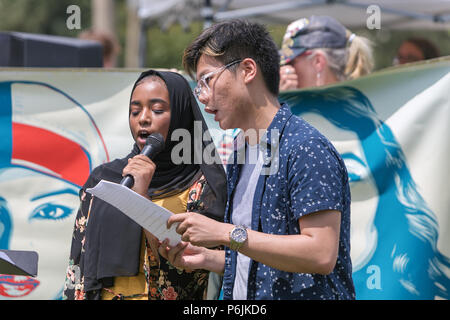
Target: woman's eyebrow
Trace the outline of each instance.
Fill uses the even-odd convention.
[[[158,103],[166,105],[170,105],[169,104],[166,100],[159,98],[153,98],[148,100],[149,105],[157,104]],[[130,102],[130,106],[132,105],[141,106],[141,102],[137,100],[134,100]]]
[[[159,98],[151,98],[153,99],[149,99],[149,103],[152,104],[160,103],[162,104],[169,105],[169,104],[166,100]]]
[[[34,201],[35,201],[46,197],[63,194],[72,194],[78,196],[78,192],[75,191],[75,190],[68,188],[64,189],[63,189],[50,192],[39,195],[34,197],[29,200]]]

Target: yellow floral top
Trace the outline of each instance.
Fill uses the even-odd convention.
[[[148,239],[143,231],[140,259],[140,269],[137,276],[129,277],[114,277],[114,286],[102,289],[101,300],[121,299],[128,300],[180,300],[187,299],[192,300],[205,299],[209,273],[205,270],[196,270],[188,272],[174,267],[158,253],[157,248],[158,239],[152,238]],[[153,200],[153,202],[175,213],[180,213],[194,210],[202,206],[199,200],[206,180],[203,176],[190,188],[176,195],[165,198]],[[66,284],[63,298],[72,298],[78,300],[86,299],[83,283],[84,279],[77,276],[80,272],[74,272],[73,262],[69,266],[66,278]],[[86,217],[82,216],[76,221],[75,230],[84,239]],[[67,289],[68,285],[74,288],[71,290]],[[67,292],[70,296],[66,297]]]
[[[149,257],[154,258],[157,256],[153,254],[151,247],[147,249],[144,231],[142,235],[141,252],[140,256],[141,260],[139,274],[133,277],[114,277],[114,286],[110,288],[104,288],[102,295],[102,300],[110,300],[116,297],[128,297],[129,300],[143,300],[148,299],[147,293],[149,288],[144,271],[149,269]],[[154,203],[167,209],[174,213],[182,213],[186,211],[189,189],[186,189],[185,191],[167,198],[153,200]],[[170,281],[165,280],[163,276],[158,279],[158,284],[163,285],[171,285]],[[164,295],[163,291],[163,296],[167,298],[168,294]]]

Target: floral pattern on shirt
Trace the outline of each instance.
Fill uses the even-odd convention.
[[[187,271],[175,268],[157,252],[157,256],[154,255],[146,238],[145,245],[146,258],[144,262],[143,268],[145,276],[147,282],[148,292],[142,293],[137,293],[132,296],[124,296],[119,293],[115,293],[115,299],[125,299],[138,296],[147,296],[151,300],[177,300],[188,299],[193,300],[205,298],[208,281],[209,272],[204,270]],[[101,290],[95,291],[89,297],[84,290],[84,278],[80,269],[80,261],[83,255],[85,244],[85,236],[89,218],[93,198],[87,197],[82,189],[80,195],[81,204],[75,221],[72,246],[76,247],[72,252],[67,270],[63,294],[63,299],[81,300],[92,299],[99,299],[101,296]],[[207,179],[203,176],[191,186],[188,195],[187,210],[192,211],[199,211],[203,209],[202,196]],[[73,252],[78,252],[74,256]]]
[[[341,222],[338,257],[335,268],[331,274],[327,275],[285,272],[251,260],[248,281],[248,290],[247,299],[279,300],[284,299],[355,299],[355,293],[352,278],[352,265],[350,257],[350,191],[346,168],[339,154],[328,140],[314,128],[302,119],[292,114],[286,104],[282,105],[267,130],[267,135],[263,140],[267,142],[266,159],[262,172],[267,173],[261,175],[258,180],[253,201],[251,229],[270,234],[288,235],[300,233],[298,219],[305,215],[324,210],[335,210],[341,212]],[[241,166],[238,161],[239,153],[243,153],[240,146],[239,136],[235,142],[234,162],[227,165],[228,196],[224,222],[232,223],[232,196],[238,182]],[[223,284],[224,300],[232,299],[233,285],[236,272],[237,253],[225,247],[225,268]],[[273,145],[277,145],[276,154],[270,154]],[[273,132],[281,133],[275,139]]]

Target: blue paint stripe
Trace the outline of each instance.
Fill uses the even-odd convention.
[[[0,82],[0,166],[9,165],[11,160],[12,152],[12,110],[11,87],[11,82]]]

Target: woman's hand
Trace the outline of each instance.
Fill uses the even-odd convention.
[[[151,181],[156,169],[156,166],[153,161],[146,156],[141,154],[140,154],[128,159],[128,164],[123,170],[122,176],[125,176],[129,174],[133,176],[134,180],[134,184],[132,190],[141,195],[147,197],[147,192]]]
[[[280,91],[290,90],[297,89],[298,83],[298,77],[293,67],[289,65],[285,65],[280,68],[280,83],[279,87]]]
[[[167,238],[159,247],[159,253],[175,267],[178,268],[190,270],[203,268],[205,260],[204,249],[200,247],[194,246],[187,242],[182,241],[174,247],[170,247],[168,244]]]
[[[225,255],[223,250],[213,250],[201,247],[195,246],[187,242],[182,241],[174,247],[168,246],[169,241],[167,239],[159,246],[159,253],[175,267],[188,270],[203,269],[215,272],[220,274],[224,272]]]

